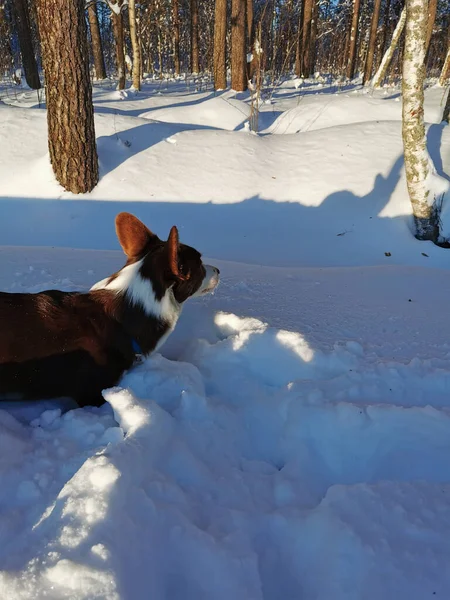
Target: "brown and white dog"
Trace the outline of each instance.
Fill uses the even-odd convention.
[[[219,269],[202,263],[200,252],[179,242],[177,228],[173,227],[166,242],[162,241],[134,216],[128,213],[120,213],[116,218],[116,233],[127,258],[126,264],[120,271],[93,286],[88,293],[66,292],[51,290],[35,294],[0,293],[0,397],[7,399],[46,399],[64,397],[72,398],[81,406],[103,404],[102,390],[115,385],[125,371],[133,365],[137,354],[147,355],[160,346],[175,327],[185,301],[190,297],[202,295],[212,291],[219,284]]]

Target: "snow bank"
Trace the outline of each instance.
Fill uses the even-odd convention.
[[[450,525],[445,508],[449,500],[450,413],[431,407],[406,408],[390,404],[365,406],[356,400],[331,402],[318,393],[324,382],[334,381],[354,370],[365,376],[361,367],[362,347],[355,342],[326,353],[313,350],[300,334],[271,328],[259,320],[218,312],[215,321],[219,342],[194,341],[186,352],[189,362],[172,362],[156,354],[124,377],[120,387],[104,392],[115,417],[107,410],[46,411],[26,429],[5,413],[0,426],[0,443],[15,450],[0,466],[8,494],[1,498],[3,517],[0,592],[3,598],[34,599],[37,588],[45,598],[109,599],[142,597],[182,599],[215,598],[230,599],[295,597],[301,589],[304,598],[376,598],[392,589],[407,590],[415,599],[448,589],[446,540]],[[311,381],[314,388],[306,396],[295,383]],[[385,578],[379,578],[385,564],[390,565]],[[427,546],[427,561],[423,556],[423,544]]]

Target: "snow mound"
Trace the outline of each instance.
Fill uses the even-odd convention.
[[[274,134],[290,134],[328,128],[341,125],[378,121],[401,121],[401,106],[400,95],[394,92],[389,96],[384,97],[364,95],[353,92],[346,93],[332,93],[317,95],[313,93],[303,96],[298,96],[296,105],[281,113],[277,118],[264,132]],[[426,104],[425,117],[430,123],[440,118],[440,111],[437,102],[435,90],[433,91],[432,102]]]
[[[119,386],[103,393],[114,413],[114,421],[106,405],[102,410],[46,411],[28,429],[4,412],[0,414],[0,447],[14,448],[14,452],[2,453],[1,475],[10,493],[0,497],[2,511],[0,597],[26,600],[39,597],[113,600],[142,597],[142,592],[156,600],[241,599],[296,597],[301,589],[304,598],[377,599],[391,589],[407,590],[414,599],[449,589],[450,579],[445,573],[450,519],[445,508],[450,498],[450,413],[430,407],[406,408],[390,404],[365,406],[353,401],[330,402],[317,392],[325,381],[334,381],[360,367],[365,351],[356,341],[328,352],[314,351],[299,333],[272,328],[260,320],[222,312],[216,315],[217,341],[194,340],[186,351],[186,362],[153,356],[127,374]],[[310,381],[315,389],[305,396],[294,382]],[[430,560],[423,561],[424,543]]]
[[[210,97],[200,103],[196,100],[172,103],[171,99],[164,101],[170,106],[164,106],[152,108],[150,112],[145,112],[140,115],[143,118],[148,118],[156,121],[189,125],[193,125],[215,129],[220,129],[232,131],[240,127],[249,117],[249,107],[242,101],[229,96],[230,94],[225,93],[217,97]]]

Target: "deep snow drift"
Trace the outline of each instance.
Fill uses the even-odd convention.
[[[48,166],[44,110],[34,107],[31,92],[0,109],[0,158],[0,290],[32,292],[47,288],[83,290],[124,264],[114,236],[113,217],[122,209],[132,210],[162,237],[177,223],[183,240],[194,245],[219,266],[224,278],[215,296],[189,302],[172,337],[158,353],[129,372],[117,389],[104,391],[107,402],[101,409],[77,409],[56,403],[3,406],[0,414],[0,599],[243,600],[357,600],[445,598],[449,596],[450,512],[450,348],[448,251],[414,240],[409,231],[409,208],[402,169],[398,95],[394,89],[376,97],[307,84],[297,91],[288,81],[263,108],[260,119],[264,135],[254,136],[241,128],[248,114],[247,99],[185,90],[181,84],[169,84],[168,90],[149,83],[141,95],[120,97],[103,86],[95,94],[102,180],[91,196],[75,197],[59,189]],[[427,90],[428,140],[438,173],[450,173],[450,130],[437,125],[442,89]]]

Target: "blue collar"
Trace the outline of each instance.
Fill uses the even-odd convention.
[[[137,341],[133,338],[132,339],[132,348],[135,354],[143,354],[142,349]]]

